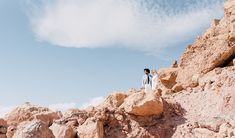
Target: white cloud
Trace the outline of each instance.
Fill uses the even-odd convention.
[[[6,115],[11,112],[15,107],[16,109],[16,106],[0,106],[0,118],[4,118],[5,116]]]
[[[147,52],[156,52],[159,48],[163,48],[169,46],[174,46],[193,37],[210,24],[212,18],[221,17],[222,13],[222,6],[223,0],[194,0],[190,1],[186,0],[180,2],[184,6],[169,6],[172,0],[164,1],[166,0],[100,0],[41,0],[36,2],[31,0],[25,0],[27,5],[29,18],[31,22],[32,28],[35,33],[38,40],[49,42],[58,46],[82,48],[94,48],[120,46]]]
[[[86,103],[82,104],[80,108],[83,109],[84,109],[90,106],[96,106],[102,103],[105,99],[104,97],[96,97],[91,99]]]
[[[76,103],[58,103],[56,104],[52,104],[48,106],[48,108],[54,111],[63,111],[61,112],[67,111],[67,110],[76,108]]]

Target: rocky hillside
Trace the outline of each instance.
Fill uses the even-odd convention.
[[[107,97],[103,103],[94,107],[90,107],[84,110],[72,109],[65,113],[52,111],[47,108],[35,106],[28,103],[20,106],[7,115],[6,117],[0,120],[0,138],[96,138],[133,138],[137,137],[176,138],[235,138],[235,0],[228,0],[224,6],[224,18],[220,20],[214,20],[211,27],[200,37],[196,40],[194,44],[188,46],[181,58],[178,65],[174,64],[172,67],[158,70],[159,78],[159,87],[155,92],[145,93],[144,90],[138,90],[132,89],[126,92],[116,92]]]

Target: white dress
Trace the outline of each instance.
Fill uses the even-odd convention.
[[[152,79],[152,90],[156,90],[158,86],[158,76],[156,75],[154,75]]]

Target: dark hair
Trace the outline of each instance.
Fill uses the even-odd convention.
[[[150,73],[150,69],[146,68],[143,70],[146,71],[148,73]]]

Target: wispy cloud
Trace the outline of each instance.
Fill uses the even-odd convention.
[[[83,103],[80,108],[83,109],[84,109],[90,106],[96,106],[100,104],[105,100],[104,97],[97,97],[90,99],[87,103]]]
[[[67,47],[86,48],[110,47],[117,46],[124,47],[144,51],[150,53],[155,52],[160,48],[176,45],[183,41],[190,39],[199,33],[210,24],[212,18],[221,17],[223,12],[222,7],[223,0],[186,0],[174,2],[173,0],[102,0],[40,0],[36,2],[32,0],[25,0],[28,9],[31,9],[27,12],[31,23],[32,28],[35,33],[38,40],[49,42],[55,45]]]

